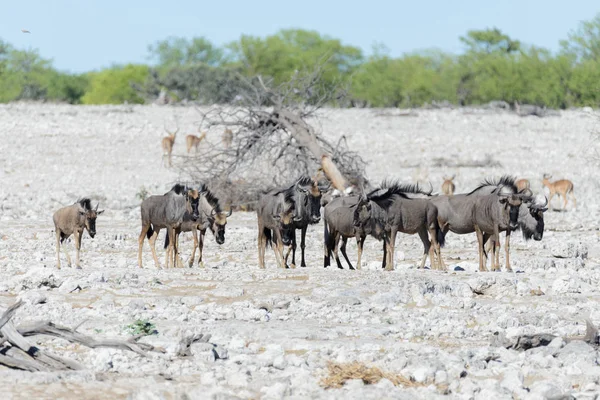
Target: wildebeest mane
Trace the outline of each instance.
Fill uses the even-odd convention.
[[[91,203],[91,199],[86,197],[81,199],[80,199],[77,201],[83,209],[87,211],[91,211],[92,210]]]
[[[504,187],[508,187],[512,193],[518,193],[518,189],[516,185],[516,177],[508,175],[502,175],[499,179],[487,178],[479,184],[479,186],[467,194],[470,195],[485,187],[490,186],[497,186],[492,193],[495,193],[498,188]]]
[[[201,184],[198,189],[199,193],[204,196],[207,201],[217,213],[221,212],[222,211],[220,205],[219,200],[208,188],[205,184]]]
[[[186,186],[178,183],[172,187],[170,191],[172,191],[176,193],[177,194],[182,194],[185,192],[186,188]]]

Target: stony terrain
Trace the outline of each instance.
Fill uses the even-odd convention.
[[[150,321],[159,333],[140,340],[164,348],[165,353],[149,352],[147,358],[123,350],[93,349],[46,337],[31,338],[38,346],[88,366],[84,372],[23,372],[0,367],[3,399],[58,398],[79,399],[290,398],[487,398],[492,399],[596,398],[600,390],[600,352],[583,341],[554,340],[550,346],[521,352],[491,345],[496,331],[510,339],[522,334],[547,333],[567,337],[585,334],[585,317],[600,325],[600,231],[599,167],[594,157],[597,144],[590,134],[599,127],[599,114],[573,110],[542,119],[480,110],[421,110],[414,116],[399,116],[396,110],[324,110],[320,127],[330,139],[346,134],[350,148],[359,150],[369,162],[368,175],[376,182],[389,175],[405,182],[432,181],[437,191],[444,175],[456,174],[457,192],[468,191],[484,178],[508,173],[531,179],[534,191],[540,192],[543,172],[574,180],[577,208],[546,213],[546,230],[542,242],[524,242],[519,235],[513,235],[512,254],[513,268],[521,273],[476,273],[476,237],[449,234],[444,255],[450,265],[463,267],[465,272],[416,270],[422,249],[418,236],[399,236],[396,272],[381,272],[381,244],[368,238],[365,257],[367,268],[355,271],[322,268],[322,222],[308,231],[308,269],[276,270],[273,251],[267,250],[267,270],[257,269],[255,214],[235,212],[228,222],[225,245],[219,247],[211,236],[205,248],[205,269],[156,270],[145,243],[143,270],[136,266],[140,190],[163,194],[178,178],[177,172],[161,166],[160,140],[164,127],[177,115],[182,129],[175,145],[175,156],[185,155],[184,134],[195,132],[199,114],[192,108],[111,106],[95,107],[14,104],[0,106],[0,270],[0,311],[20,298],[26,302],[14,318],[15,323],[47,319],[91,336],[127,338],[133,333],[126,327],[138,321]],[[107,211],[98,218],[96,239],[84,234],[81,270],[66,267],[56,270],[52,212],[86,194]],[[411,385],[395,386],[387,378],[369,386],[356,378],[338,389],[324,389],[319,381],[327,375],[327,363],[356,361],[411,379]],[[190,333],[211,333],[210,343],[193,344],[191,357],[177,356],[179,340]],[[183,257],[189,256],[191,237],[182,237]],[[209,141],[219,142],[219,130],[208,133]],[[355,243],[348,247],[351,260],[356,260]],[[74,253],[72,240],[67,246]]]

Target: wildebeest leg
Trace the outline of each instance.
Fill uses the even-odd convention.
[[[475,229],[478,241],[479,261],[479,271],[482,272],[487,271],[487,269],[484,264],[483,256],[484,250],[483,234],[482,232],[476,224]]]
[[[199,236],[198,245],[199,255],[198,266],[204,268],[203,257],[203,246],[205,237],[206,229],[201,229],[199,232]]]
[[[76,269],[81,269],[80,264],[80,255],[81,241],[83,233],[83,229],[74,234],[75,241],[76,255]]]
[[[430,253],[431,247],[431,243],[428,236],[428,231],[425,229],[421,229],[417,232],[422,241],[424,248],[424,250],[422,260],[419,268],[423,270],[425,263],[429,252]],[[430,254],[430,258],[431,269],[435,268],[434,267],[434,259],[432,259]]]
[[[339,253],[338,253],[340,237],[341,236],[340,234],[336,232],[334,238],[334,257],[336,261],[337,265],[339,269],[344,269],[339,258]]]
[[[61,232],[57,227],[56,232],[56,243],[57,263],[57,268],[60,269],[61,269],[60,257],[60,248],[61,244],[60,242]]]
[[[395,228],[392,228],[389,237],[387,245],[387,257],[385,270],[390,271],[394,270],[394,254],[395,242],[397,231]]]
[[[198,246],[198,230],[196,227],[192,227],[191,234],[192,232],[193,242],[193,247],[191,255],[189,260],[188,263],[189,268],[192,268],[194,263],[196,250]]]
[[[301,267],[305,268],[306,267],[305,258],[305,241],[307,229],[307,227],[306,226],[301,229],[301,242],[300,246],[301,248]]]
[[[266,243],[266,238],[264,232],[264,227],[259,222],[258,227],[258,240],[257,238],[258,246],[258,264],[259,268],[263,269],[265,268],[264,259]]]
[[[363,249],[364,242],[366,238],[366,236],[362,235],[361,236],[357,236],[356,240],[357,240],[358,253],[357,266],[356,268],[359,270],[361,269],[361,261]]]
[[[512,272],[512,269],[510,265],[509,255],[510,251],[510,230],[506,230],[505,247],[505,251],[506,265],[506,269],[508,272]]]
[[[433,228],[429,229],[430,243],[429,255],[430,259],[431,267],[433,271],[433,269],[442,270],[442,268],[439,260],[441,259],[438,250],[439,248],[436,237],[436,230],[434,226]]]
[[[150,226],[149,222],[148,224],[144,224],[142,225],[142,229],[140,235],[138,239],[138,246],[139,244],[138,253],[138,264],[139,268],[142,268],[142,256],[143,244],[147,233],[150,227]]]
[[[174,232],[175,240],[174,244],[175,258],[175,267],[183,268],[183,261],[180,256],[179,251],[179,241],[180,233],[181,233],[178,229],[174,229],[173,234]]]
[[[160,269],[161,268],[156,254],[155,243],[157,238],[160,231],[160,229],[155,229],[152,235],[149,239],[149,244],[156,268]],[[168,253],[168,248],[167,251]]]
[[[340,249],[350,269],[353,270],[355,269],[351,263],[347,255],[346,251],[346,247],[348,238],[346,237],[342,237],[342,244],[341,249]]]
[[[274,239],[273,247],[275,254],[278,266],[279,267],[284,269],[287,268],[286,262],[285,262],[283,254],[283,243],[281,238],[281,234],[279,230],[280,229],[274,229],[273,232],[273,241]]]

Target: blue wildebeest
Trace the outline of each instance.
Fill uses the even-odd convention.
[[[486,179],[476,188],[469,193],[461,194],[456,194],[452,196],[440,196],[432,197],[431,201],[435,204],[438,209],[438,221],[441,229],[444,236],[450,231],[457,234],[469,234],[475,232],[475,228],[472,222],[472,214],[475,201],[477,201],[477,197],[492,194],[498,194],[501,192],[505,194],[519,194],[528,196],[531,194],[529,190],[519,192],[515,183],[515,178],[507,175],[497,179]],[[537,219],[531,215],[529,205],[531,204],[527,197],[527,202],[523,203],[519,211],[519,222],[520,226],[526,226],[532,229],[540,228],[538,222],[539,216],[536,212]],[[541,233],[537,233],[541,240]],[[442,263],[445,268],[445,264],[442,258]],[[543,233],[543,222],[541,228]],[[506,233],[510,236],[509,232]]]
[[[295,209],[294,228],[301,231],[301,239],[300,243],[301,251],[301,267],[306,267],[305,258],[305,241],[307,229],[309,225],[316,224],[320,221],[321,215],[320,213],[322,193],[329,189],[329,185],[324,184],[320,184],[316,177],[302,176],[288,189],[293,190],[294,194]],[[294,233],[292,243],[285,257],[286,265],[291,250],[292,256],[291,268],[295,268],[295,256],[297,244],[295,231]]]
[[[183,221],[183,217],[186,211],[196,218],[198,218],[198,212],[199,194],[197,190],[188,187],[180,184],[175,184],[171,190],[163,195],[156,195],[146,198],[141,205],[141,214],[142,228],[138,241],[139,245],[138,256],[138,265],[142,269],[142,253],[144,238],[148,238],[151,251],[157,268],[160,268],[155,248],[156,239],[161,229],[166,228],[170,239],[169,247],[166,253],[166,267],[167,269],[172,255],[173,266],[176,267],[179,260],[177,250],[176,241],[174,240],[175,230]]]
[[[84,230],[87,230],[91,238],[94,238],[96,231],[96,217],[104,212],[104,210],[97,211],[99,204],[92,210],[90,198],[84,198],[79,200],[72,205],[62,208],[56,211],[53,216],[53,221],[55,226],[56,240],[57,264],[58,269],[61,269],[60,258],[60,248],[62,243],[73,234],[75,238],[76,258],[76,267],[80,270],[80,252],[82,235]],[[67,250],[63,248],[67,259],[68,265],[71,266],[71,260]]]
[[[198,189],[199,197],[198,209],[199,217],[195,219],[192,214],[186,211],[183,217],[182,223],[175,230],[175,234],[177,241],[181,232],[192,232],[194,243],[192,253],[189,262],[189,267],[192,267],[195,259],[196,247],[199,252],[198,266],[202,268],[203,264],[202,256],[203,252],[204,236],[208,228],[213,234],[217,244],[222,245],[225,241],[225,228],[227,223],[227,219],[232,213],[232,209],[228,212],[222,211],[218,198],[213,195],[203,183]],[[169,236],[166,234],[164,247],[167,248],[169,244]],[[179,247],[179,241],[176,246]]]
[[[412,195],[421,195],[430,196],[432,192],[425,192],[417,185],[403,185],[396,182],[383,182],[381,188],[372,192],[359,202],[358,216],[363,215],[369,215],[374,219],[374,214],[378,213],[377,222],[385,227],[384,244],[384,265],[386,270],[394,270],[394,257],[395,240],[397,232],[412,234],[418,233],[424,247],[424,252],[420,267],[423,268],[428,254],[430,258],[432,269],[443,269],[438,248],[444,246],[444,238],[439,227],[437,216],[438,212],[436,207],[430,202],[429,198],[413,198]],[[372,205],[367,213],[368,204]],[[384,209],[384,214],[379,210]],[[358,226],[361,222],[356,221]]]
[[[266,247],[272,244],[275,254],[278,267],[287,268],[284,258],[283,251],[283,246],[290,246],[294,240],[295,232],[295,186],[281,190],[273,190],[266,193],[259,199],[257,210],[258,232],[258,242],[259,268],[265,268],[264,258]]]

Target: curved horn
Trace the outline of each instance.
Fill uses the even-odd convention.
[[[96,206],[94,211],[97,211],[99,207],[99,201]]]
[[[228,217],[232,215],[232,208],[230,208],[229,211],[225,216]]]

